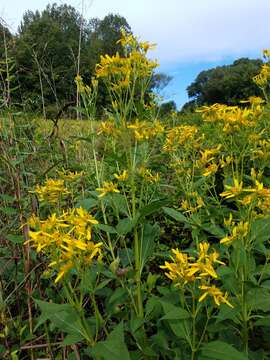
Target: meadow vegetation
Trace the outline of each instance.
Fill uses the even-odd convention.
[[[1,119],[0,136],[0,340],[0,354],[2,359],[93,359],[114,360],[145,359],[256,360],[269,358],[270,316],[270,215],[270,157],[268,87],[270,74],[269,51],[264,51],[265,61],[254,81],[266,97],[251,96],[237,105],[214,104],[199,107],[196,114],[181,115],[174,112],[160,119],[155,97],[148,92],[156,62],[147,58],[152,46],[123,31],[119,43],[121,53],[103,55],[88,86],[79,75],[75,79],[81,103],[79,110],[84,120],[62,120],[58,124],[9,112]],[[97,121],[97,103],[100,81],[105,86],[110,100],[110,107],[103,119]]]

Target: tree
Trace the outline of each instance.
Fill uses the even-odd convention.
[[[197,77],[194,82],[189,85],[187,89],[188,95],[191,99],[186,108],[192,107],[194,105],[200,106],[204,104],[225,103],[223,104],[233,105],[238,104],[240,100],[246,99],[250,96],[261,95],[261,92],[252,79],[260,70],[262,63],[261,59],[254,59],[242,58],[235,61],[231,65],[219,66],[215,68],[201,72]]]
[[[7,25],[4,20],[0,18],[0,76],[0,107],[9,107],[11,103],[11,93],[16,89],[14,86],[15,81],[15,77],[14,73],[15,73],[16,64],[13,55],[12,57],[13,51],[13,36],[9,30]]]
[[[154,91],[158,93],[159,93],[169,84],[173,77],[162,72],[158,73],[155,73],[152,78],[151,81],[150,86],[150,90]]]
[[[78,70],[78,51],[80,45],[80,74],[86,83],[91,81],[91,77],[94,75],[96,63],[100,60],[100,55],[114,53],[120,49],[118,42],[121,35],[121,28],[130,33],[130,27],[125,18],[118,15],[110,14],[102,20],[94,18],[87,22],[72,6],[52,4],[47,6],[45,10],[33,12],[29,11],[24,14],[16,40],[16,55],[19,66],[19,80],[21,87],[22,101],[29,99],[36,101],[38,109],[42,108],[45,115],[45,108],[53,104],[60,108],[63,103],[73,101],[76,97],[76,88],[74,80]],[[105,94],[99,102],[106,102]]]
[[[167,101],[169,102],[165,102],[160,105],[159,112],[160,117],[164,117],[168,115],[173,112],[177,111],[177,107],[175,101]]]
[[[74,80],[76,73],[76,59],[78,52],[78,43],[80,31],[81,16],[73,7],[66,5],[59,5],[53,4],[52,6],[48,5],[42,13],[29,11],[24,14],[17,38],[17,59],[20,67],[19,78],[24,97],[35,97],[38,93],[47,104],[55,103],[58,104],[74,97]]]

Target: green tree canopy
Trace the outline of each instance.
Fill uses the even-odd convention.
[[[188,95],[192,100],[186,104],[186,108],[192,107],[196,105],[200,106],[204,104],[222,103],[230,105],[238,104],[241,99],[246,99],[250,96],[261,95],[260,90],[252,80],[253,76],[259,72],[262,61],[259,59],[254,59],[242,58],[235,61],[230,65],[221,66],[208,70],[200,72],[195,81],[190,84],[187,89]]]
[[[74,99],[76,91],[74,80],[78,70],[79,39],[81,36],[80,67],[80,73],[86,81],[90,81],[94,73],[96,63],[99,61],[100,55],[107,53],[115,53],[120,46],[116,43],[120,37],[122,28],[129,32],[132,30],[125,19],[119,15],[110,14],[103,19],[91,19],[88,23],[74,7],[65,4],[61,5],[54,4],[47,6],[45,10],[36,12],[28,11],[24,14],[16,40],[16,56],[19,67],[18,77],[23,101],[30,99],[40,105],[40,97],[43,96],[46,105],[56,103],[57,105]]]

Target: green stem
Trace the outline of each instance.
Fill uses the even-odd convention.
[[[134,238],[135,266],[135,270],[136,274],[135,276],[137,295],[137,307],[138,315],[141,319],[143,316],[143,306],[142,302],[141,285],[141,263],[140,254],[139,239],[138,234],[137,227],[135,227],[134,232]]]

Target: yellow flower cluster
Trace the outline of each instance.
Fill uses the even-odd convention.
[[[214,104],[210,106],[204,106],[197,110],[197,112],[202,113],[202,118],[207,122],[221,122],[223,127],[223,131],[227,133],[232,133],[239,130],[243,127],[253,127],[256,125],[256,121],[263,112],[262,101],[259,97],[260,101],[256,100],[259,98],[251,98],[247,101],[252,103],[250,108],[241,108],[237,106],[230,106],[222,104]],[[256,106],[254,105],[256,102]]]
[[[245,239],[247,237],[249,230],[249,224],[250,223],[241,221],[237,224],[234,224],[236,223],[232,221],[232,216],[230,213],[230,218],[224,221],[225,225],[230,227],[231,229],[231,234],[226,236],[220,240],[220,243],[223,244],[228,245],[232,244],[232,242],[239,240]]]
[[[81,95],[85,95],[89,96],[97,89],[98,85],[98,81],[94,78],[92,78],[91,85],[92,83],[92,87],[88,85],[85,85],[81,76],[79,75],[78,74],[75,78],[75,82],[77,86],[78,91]]]
[[[70,193],[68,189],[66,187],[63,179],[47,179],[44,185],[39,185],[34,189],[33,193],[37,194],[39,201],[42,202],[48,203],[52,205],[57,205],[60,199],[62,199]]]
[[[189,198],[184,200],[181,203],[181,207],[185,212],[193,214],[205,205],[203,200],[201,196],[196,192],[190,192],[192,193],[188,193],[185,195]]]
[[[137,119],[132,123],[126,125],[126,126],[122,131],[126,131],[126,127],[130,132],[132,137],[138,142],[151,139],[160,135],[164,133],[164,127],[160,121],[156,120],[153,122],[139,121],[141,120]],[[98,135],[104,134],[109,136],[118,137],[121,133],[121,128],[117,127],[114,121],[108,120],[100,123],[96,130]]]
[[[168,278],[174,282],[176,286],[183,288],[187,284],[196,282],[196,285],[198,282],[198,288],[205,292],[199,297],[199,302],[203,301],[208,295],[212,296],[217,305],[224,303],[232,307],[232,305],[227,301],[228,293],[223,294],[221,290],[212,285],[211,281],[218,279],[218,276],[215,268],[215,264],[220,264],[224,265],[224,263],[219,260],[219,253],[215,251],[215,250],[209,253],[210,244],[205,242],[199,244],[198,250],[196,258],[192,257],[187,254],[182,252],[177,249],[172,249],[173,256],[171,256],[172,262],[165,262],[165,265],[159,267],[166,271],[165,274]]]
[[[175,127],[168,131],[165,142],[163,148],[166,151],[171,152],[169,151],[174,151],[180,146],[186,145],[188,143],[192,143],[197,132],[198,132],[198,128],[196,126],[186,125],[181,125]]]
[[[115,136],[119,134],[119,130],[116,126],[114,120],[107,120],[99,123],[97,127],[97,134],[99,135],[103,134],[109,136]]]
[[[232,186],[230,185],[225,185],[225,187],[227,190],[221,193],[220,192],[220,196],[226,198],[224,199],[228,199],[239,196],[243,191],[243,182],[238,180],[239,179],[234,178],[233,180],[234,184]]]
[[[39,217],[33,216],[27,221],[30,228],[29,235],[29,240],[25,242],[30,244],[35,248],[37,252],[41,252],[47,255],[53,261],[48,265],[58,272],[58,277],[54,280],[57,282],[71,269],[81,264],[90,265],[94,259],[101,258],[101,249],[102,243],[94,243],[92,240],[92,225],[98,224],[98,221],[90,214],[81,208],[65,210],[59,217],[54,213],[45,220],[41,220]]]
[[[105,181],[103,184],[103,187],[99,188],[96,188],[96,191],[100,192],[99,196],[100,198],[103,197],[109,193],[118,193],[121,191],[117,188],[117,184],[112,183],[114,182],[109,182]]]
[[[204,291],[204,292],[200,298],[199,297],[199,302],[202,302],[208,295],[213,298],[214,301],[217,306],[219,306],[223,303],[227,304],[229,307],[233,308],[232,304],[227,300],[228,296],[228,295],[226,292],[225,294],[219,289],[214,285],[210,286],[202,285],[198,287]]]
[[[259,133],[257,139],[251,138],[250,141],[253,144],[255,144],[255,147],[252,152],[252,158],[255,159],[269,160],[270,156],[270,141],[267,139],[260,139]]]
[[[203,173],[202,175],[206,177],[217,172],[218,168],[215,157],[220,152],[221,146],[222,145],[218,145],[216,148],[208,149],[206,149],[202,151],[200,151],[200,156],[199,160],[196,161],[196,167],[203,169]]]
[[[253,77],[253,80],[259,87],[264,88],[268,83],[270,79],[270,66],[267,64],[263,64],[261,67],[260,72],[259,74]]]
[[[154,183],[158,183],[160,180],[160,175],[159,173],[153,174],[151,170],[146,168],[143,166],[138,169],[138,174],[143,177],[143,178],[146,182],[154,184]]]
[[[96,78],[108,78],[111,82],[112,88],[115,92],[127,88],[139,78],[143,79],[149,77],[158,65],[156,61],[153,61],[146,58],[147,51],[153,47],[153,46],[145,42],[139,42],[133,35],[122,32],[122,36],[119,42],[125,49],[125,56],[121,56],[118,52],[112,56],[106,55],[100,57],[100,63],[96,67]]]
[[[186,159],[172,159],[174,160],[169,163],[169,167],[174,170],[177,175],[184,175],[189,177],[191,175],[192,171],[192,165],[190,160]]]
[[[74,172],[64,169],[57,171],[58,174],[60,178],[67,182],[74,182],[81,178],[84,174],[83,171],[79,172]]]
[[[128,174],[127,170],[125,170],[120,174],[118,174],[114,173],[114,176],[117,180],[122,181],[126,181],[128,178]]]
[[[270,189],[265,187],[264,184],[254,177],[254,169],[252,169],[251,172],[253,175],[251,174],[255,182],[255,187],[249,187],[243,188],[243,182],[236,179],[234,179],[234,186],[228,185],[224,185],[227,190],[221,193],[220,196],[226,199],[234,198],[235,196],[241,205],[247,206],[253,203],[254,206],[263,212],[269,212],[270,200]],[[243,194],[242,198],[238,198]]]
[[[127,128],[132,130],[133,132],[134,138],[138,141],[148,140],[148,139],[161,135],[164,131],[164,126],[158,121],[157,120],[152,123],[148,123],[145,121],[139,121],[137,118],[134,123],[127,125]]]

